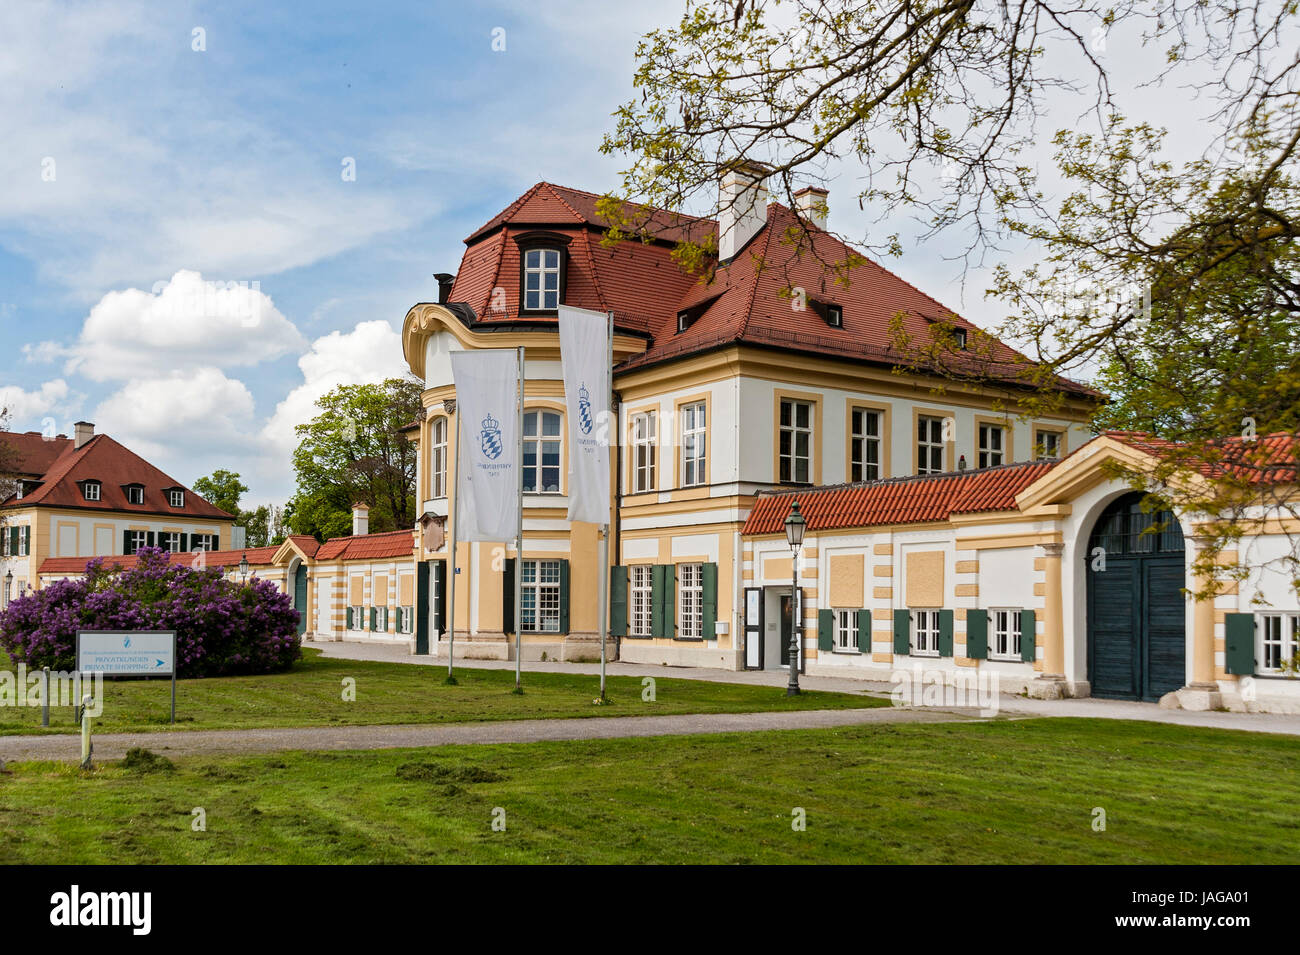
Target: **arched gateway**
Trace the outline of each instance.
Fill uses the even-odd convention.
[[[1143,513],[1140,505],[1143,495],[1139,492],[1122,496],[1108,506],[1095,523],[1086,552],[1088,666],[1093,696],[1153,702],[1186,684],[1185,641],[1184,540],[1177,517],[1170,512]],[[1147,534],[1143,532],[1159,523],[1162,529]]]

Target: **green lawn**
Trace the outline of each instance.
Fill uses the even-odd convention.
[[[342,753],[296,753],[240,758],[185,757],[167,772],[142,772],[114,764],[83,774],[65,765],[31,762],[0,776],[0,863],[668,862],[1029,863],[1300,863],[1300,740],[1261,734],[1102,720],[1054,719],[976,723],[877,725],[849,729]],[[806,809],[807,831],[791,831],[793,808]],[[206,810],[206,832],[190,830],[195,807]],[[1091,827],[1096,806],[1107,811],[1106,832]],[[491,830],[495,807],[505,809],[506,831]]]
[[[656,677],[654,702],[644,701],[641,677],[609,677],[607,684],[611,705],[593,706],[599,687],[598,676],[524,672],[524,695],[513,694],[514,671],[459,668],[456,686],[445,685],[445,667],[326,658],[309,647],[303,660],[288,672],[274,675],[179,681],[177,691],[178,728],[205,729],[487,721],[511,719],[854,708],[889,705],[889,701],[859,694],[810,692],[789,700],[784,689]],[[104,715],[95,722],[95,732],[169,730],[170,692],[168,681],[105,681]],[[72,708],[52,709],[50,731],[40,729],[40,708],[0,706],[0,734],[74,732]],[[355,701],[344,701],[344,680],[355,680]],[[0,654],[0,669],[13,669],[8,659]]]

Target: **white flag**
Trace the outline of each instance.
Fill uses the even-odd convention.
[[[566,396],[569,448],[568,520],[609,524],[611,507],[609,461],[610,432],[609,341],[609,322],[606,314],[561,305],[558,310],[562,365]]]
[[[518,532],[518,479],[517,388],[518,372],[517,353],[511,348],[452,352],[451,361],[461,428],[457,453],[463,453],[456,490],[456,540],[504,542],[513,540]]]

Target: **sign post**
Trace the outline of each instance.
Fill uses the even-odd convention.
[[[141,676],[148,677],[171,676],[171,723],[176,722],[176,675],[177,641],[175,631],[84,631],[77,631],[76,652],[76,670],[82,673],[101,673],[107,676]]]

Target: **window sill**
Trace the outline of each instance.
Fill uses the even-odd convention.
[[[679,642],[703,643],[706,641],[701,637],[678,637],[674,636],[672,640]]]
[[[913,649],[906,655],[927,658],[933,658],[937,659],[941,657],[940,653],[937,651],[920,651]]]
[[[850,656],[859,656],[863,655],[863,651],[852,648],[834,648],[832,652],[835,654]]]

